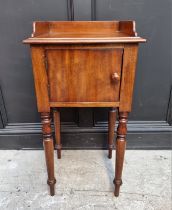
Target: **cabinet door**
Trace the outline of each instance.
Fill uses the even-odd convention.
[[[50,102],[115,102],[119,101],[119,94],[121,73],[122,59],[123,49],[119,48],[95,48],[91,49],[50,49],[46,51],[47,65],[49,84],[50,98]]]

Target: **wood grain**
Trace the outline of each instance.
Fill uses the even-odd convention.
[[[119,102],[50,102],[50,107],[119,107]]]
[[[53,111],[54,119],[55,135],[55,142],[56,140],[55,148],[57,151],[57,158],[60,159],[61,159],[61,149],[62,147],[61,142],[60,127],[60,110],[58,108],[54,108]]]
[[[67,50],[48,50],[46,51],[48,67],[48,75],[50,87],[50,102],[110,102],[115,102],[119,101],[119,93],[120,81],[116,81],[112,80],[112,74],[117,73],[120,79],[121,72],[122,56],[123,50],[118,48],[110,49],[70,49]]]
[[[54,174],[54,150],[53,139],[52,135],[51,122],[50,113],[44,113],[46,112],[42,113],[41,114],[42,129],[43,137],[43,142],[45,153],[46,164],[47,168],[48,178],[47,182],[50,187],[50,195],[53,196],[54,196],[55,192],[54,186],[56,182],[56,180]]]
[[[142,38],[137,36],[135,29],[135,21],[46,21],[41,22],[37,21],[33,23],[33,32],[31,37],[23,41],[25,43],[35,44],[50,43],[106,43],[110,43],[141,42],[145,42],[146,40]]]
[[[133,92],[135,77],[136,66],[137,60],[138,48],[138,44],[133,45],[133,44],[131,45],[127,44],[124,49],[123,62],[122,76],[121,80],[120,99],[120,106],[119,108],[120,112],[129,112],[131,111],[132,101]]]
[[[110,109],[108,115],[108,145],[109,151],[108,158],[111,159],[112,157],[112,152],[114,145],[114,132],[116,120],[116,107],[115,109],[114,107]]]
[[[31,49],[34,78],[37,100],[38,110],[41,114],[43,129],[43,135],[48,177],[48,183],[50,186],[50,194],[54,196],[54,183],[55,185],[54,170],[53,141],[52,137],[50,113],[50,108],[54,108],[54,118],[56,142],[56,147],[58,154],[58,158],[61,158],[60,120],[60,116],[59,107],[111,107],[109,114],[108,138],[109,150],[109,158],[112,158],[112,151],[114,135],[114,131],[116,116],[116,108],[119,108],[119,123],[117,131],[116,148],[116,164],[114,184],[115,184],[115,196],[119,196],[119,190],[122,183],[122,172],[126,142],[127,124],[128,114],[131,110],[136,65],[139,42],[145,42],[146,40],[137,36],[135,21],[51,21],[46,22],[34,22],[32,37],[22,42],[31,44]]]
[[[117,130],[116,147],[116,159],[115,164],[116,162],[115,169],[115,180],[114,178],[115,190],[114,194],[117,198],[119,195],[120,186],[122,185],[122,174],[124,159],[125,150],[126,146],[126,141],[127,127],[128,113],[126,112],[120,112],[119,115],[119,122]]]
[[[31,46],[32,63],[33,69],[33,73],[34,77],[36,94],[38,111],[41,112],[49,112],[50,110],[49,102],[48,87],[47,72],[46,74],[45,60],[44,49],[41,47],[39,47]]]

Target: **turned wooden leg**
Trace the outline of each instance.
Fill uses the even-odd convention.
[[[117,198],[119,195],[120,186],[122,185],[122,173],[124,158],[125,149],[126,145],[126,141],[127,125],[128,113],[126,112],[120,112],[119,115],[119,124],[117,130],[116,148],[116,159],[115,176],[114,182],[115,186],[115,191],[114,193]]]
[[[43,142],[45,153],[46,162],[48,177],[47,183],[50,187],[50,194],[52,197],[55,193],[54,187],[55,187],[56,180],[54,176],[54,152],[53,139],[52,135],[51,124],[50,113],[41,113],[42,128],[43,136]]]
[[[112,157],[112,152],[114,144],[113,141],[114,143],[114,132],[116,120],[116,108],[112,107],[114,108],[112,108],[109,110],[108,119],[108,147],[109,151],[108,158],[111,159]]]
[[[60,130],[60,110],[57,108],[56,107],[53,111],[54,116],[54,120],[55,134],[55,142],[56,140],[55,148],[57,151],[57,155],[58,159],[61,159],[61,149],[62,145],[61,145]]]

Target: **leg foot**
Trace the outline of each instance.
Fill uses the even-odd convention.
[[[62,146],[57,144],[56,143],[55,148],[57,151],[57,158],[60,159],[61,159],[61,148]]]
[[[114,143],[114,132],[116,120],[116,108],[112,108],[109,110],[108,121],[108,158],[111,159],[112,157],[112,152],[114,144],[113,141]]]
[[[61,149],[57,150],[57,155],[58,159],[61,159]]]
[[[109,146],[108,158],[111,159],[112,157],[112,147]]]
[[[53,195],[55,194],[54,186],[56,182],[54,175],[54,148],[52,135],[51,124],[50,113],[41,113],[42,128],[43,136],[43,142],[45,154],[46,163],[48,176],[48,182],[47,182],[50,187],[50,194]]]
[[[118,197],[119,195],[120,187],[122,184],[122,180],[116,180],[116,182],[114,178],[115,191],[114,192],[115,197]]]
[[[55,195],[55,186],[56,180],[54,177],[54,180],[48,180],[47,183],[49,185],[50,189],[50,195],[53,196]]]
[[[56,143],[55,148],[57,151],[57,158],[60,159],[61,159],[61,150],[62,146],[61,144],[60,129],[60,110],[57,108],[56,107],[53,111],[54,116],[54,120],[55,134],[55,139]]]
[[[122,173],[124,158],[126,143],[127,124],[128,114],[127,112],[126,112],[120,112],[119,115],[119,123],[117,131],[116,148],[116,159],[115,176],[114,182],[115,186],[115,191],[114,193],[116,197],[119,196],[120,187],[122,183]]]

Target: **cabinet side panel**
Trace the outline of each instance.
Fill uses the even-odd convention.
[[[50,110],[49,104],[48,87],[47,75],[46,70],[45,63],[44,59],[45,59],[43,47],[39,47],[37,46],[35,47],[31,46],[32,63],[33,67],[34,80],[36,93],[37,103],[38,111],[41,112],[49,112]]]
[[[131,110],[132,100],[134,83],[135,77],[135,73],[137,60],[138,48],[138,44],[135,44],[131,45],[126,45],[124,48],[123,62],[122,73],[121,85],[120,96],[120,105],[119,110],[125,112],[123,111],[130,112]]]

